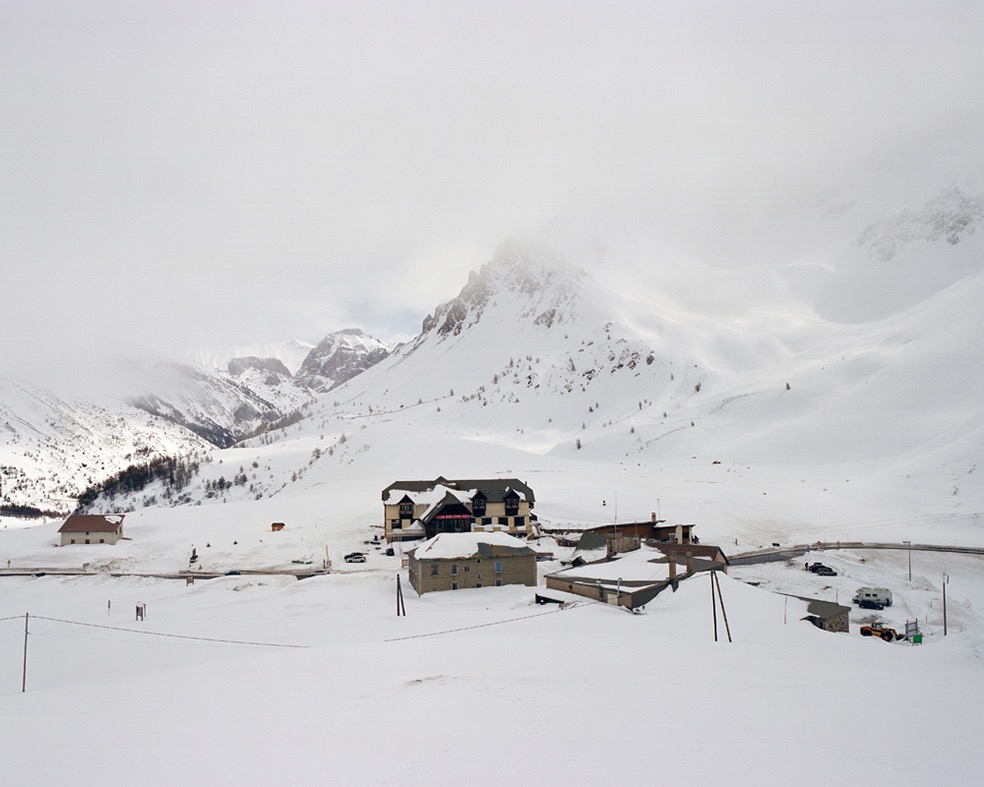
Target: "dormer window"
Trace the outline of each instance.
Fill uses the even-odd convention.
[[[487,498],[479,491],[472,499],[472,513],[475,518],[480,518],[485,516],[486,512]]]
[[[519,505],[519,496],[513,492],[508,495],[504,498],[505,512],[505,516],[514,516],[518,515]]]
[[[404,498],[399,505],[399,513],[400,519],[411,519],[413,515],[413,502],[407,498]]]

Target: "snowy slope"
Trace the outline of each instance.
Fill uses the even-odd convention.
[[[74,508],[74,498],[85,488],[130,465],[161,456],[184,455],[205,450],[210,445],[188,431],[146,413],[130,408],[113,409],[82,401],[71,401],[26,384],[0,379],[0,495],[3,503],[64,512]]]

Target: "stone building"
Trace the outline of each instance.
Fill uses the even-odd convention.
[[[514,584],[535,586],[537,582],[536,553],[522,541],[504,532],[440,533],[408,552],[409,582],[419,595],[429,592]]]

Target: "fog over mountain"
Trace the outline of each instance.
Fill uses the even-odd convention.
[[[294,0],[272,12],[252,3],[102,4],[98,7],[13,1],[0,8],[0,162],[0,258],[4,260],[0,320],[5,374],[69,388],[111,375],[106,358],[181,355],[190,348],[257,344],[294,337],[314,344],[330,332],[355,326],[389,343],[411,338],[433,303],[453,297],[460,281],[506,238],[536,236],[630,292],[646,287],[721,304],[735,294],[775,295],[772,306],[782,308],[781,284],[761,274],[763,263],[830,266],[823,246],[844,247],[809,210],[867,206],[853,233],[907,208],[915,210],[981,164],[984,10],[975,2],[832,4],[776,7],[773,3],[618,4],[616,8],[547,3],[405,4],[383,1],[341,6]],[[729,281],[718,296],[714,281]]]

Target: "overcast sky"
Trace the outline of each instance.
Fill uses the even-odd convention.
[[[839,183],[866,166],[944,160],[955,150],[978,156],[984,133],[984,2],[515,2],[207,2],[112,2],[5,0],[0,5],[0,251],[2,257],[1,374],[30,374],[35,365],[120,351],[177,351],[190,345],[241,344],[295,337],[315,342],[331,330],[356,325],[383,338],[408,336],[435,304],[452,296],[503,240],[548,229],[556,236],[638,232],[657,241],[681,265],[704,254],[726,262],[730,234],[752,227],[794,191]]]

